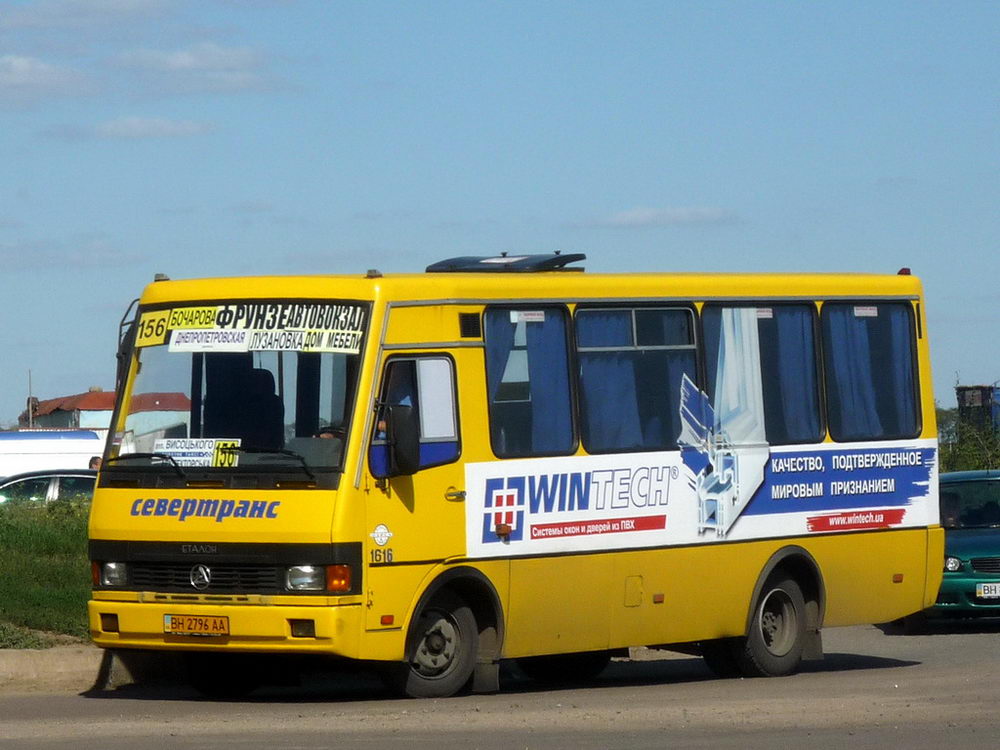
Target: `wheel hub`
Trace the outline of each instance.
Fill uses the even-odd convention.
[[[440,654],[446,649],[447,642],[443,635],[438,630],[428,634],[425,644],[428,651],[434,654]]]
[[[438,613],[431,613],[425,620],[424,634],[416,650],[412,664],[414,669],[425,676],[440,676],[448,670],[454,662],[458,640],[455,625],[446,617]]]
[[[783,656],[789,652],[794,644],[797,623],[795,609],[787,593],[780,589],[776,589],[768,595],[761,609],[759,621],[759,625],[764,645],[771,654],[778,657]]]

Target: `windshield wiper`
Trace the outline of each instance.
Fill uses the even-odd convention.
[[[138,452],[134,453],[127,453],[116,456],[109,457],[105,463],[109,463],[122,460],[139,459],[159,459],[167,462],[172,465],[178,476],[186,479],[186,475],[179,464],[174,457],[168,454],[155,452]]]
[[[220,450],[225,453],[241,453],[270,454],[287,456],[300,462],[302,468],[310,480],[316,481],[316,477],[310,469],[306,460],[300,453],[286,449],[277,449],[249,446],[224,446]]]

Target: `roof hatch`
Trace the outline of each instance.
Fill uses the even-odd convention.
[[[523,272],[556,271],[583,271],[583,267],[566,268],[567,264],[585,260],[587,255],[578,253],[564,254],[557,251],[550,254],[533,254],[509,255],[505,252],[497,256],[462,256],[448,259],[434,263],[426,268],[427,273],[450,272]]]

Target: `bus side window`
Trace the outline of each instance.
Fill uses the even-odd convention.
[[[821,310],[829,428],[832,438],[837,441],[913,438],[918,432],[917,383],[913,312],[909,303],[826,302]]]
[[[693,312],[686,308],[578,308],[576,316],[576,336],[580,390],[580,421],[583,444],[588,453],[676,449],[680,431],[680,400],[682,375],[697,380]]]
[[[567,343],[566,315],[564,308],[534,307],[529,309],[491,308],[485,312],[486,361],[491,441],[494,452],[498,457],[519,457],[570,454],[574,449],[575,441],[573,429]]]
[[[387,437],[386,418],[390,407],[401,406],[412,408],[419,433],[419,470],[456,461],[460,453],[460,445],[456,404],[454,367],[451,358],[440,356],[428,356],[416,358],[395,358],[386,363],[369,454],[369,464],[374,477],[385,477],[391,475],[390,446]]]
[[[820,442],[824,433],[821,415],[817,349],[815,331],[815,307],[811,304],[774,304],[765,306],[755,306],[756,338],[761,372],[762,398],[767,444],[774,445]],[[706,358],[707,394],[715,400],[719,389],[720,346],[723,311],[734,307],[707,304],[702,313]]]

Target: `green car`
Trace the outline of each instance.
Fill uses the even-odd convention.
[[[941,524],[946,531],[944,571],[943,580],[935,605],[924,612],[927,616],[956,618],[991,616],[1000,617],[1000,470],[944,473],[940,475],[940,506]]]

